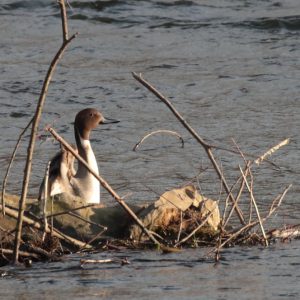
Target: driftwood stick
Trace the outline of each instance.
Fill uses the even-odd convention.
[[[53,235],[58,238],[65,241],[70,244],[79,248],[83,247],[86,244],[74,238],[68,236],[64,234],[57,230],[58,229],[53,228],[54,230]],[[43,224],[41,222],[37,221],[34,220],[26,216],[23,216],[23,221],[30,226],[31,226],[39,230],[43,230],[44,228]],[[18,219],[18,213],[17,209],[6,207],[5,209],[7,215],[15,219]],[[45,231],[50,234],[50,229],[49,228]],[[1,207],[2,209],[2,205],[0,205]]]
[[[57,65],[63,54],[66,48],[69,44],[77,35],[77,34],[72,35],[69,39],[65,40],[51,62],[46,75],[41,92],[36,109],[35,113],[29,142],[27,152],[27,156],[24,173],[21,196],[19,203],[19,213],[17,222],[15,239],[14,248],[14,263],[18,263],[18,254],[20,243],[21,234],[26,200],[28,189],[29,182],[31,171],[32,163],[35,141],[39,123],[41,116],[43,107],[46,97],[49,85]],[[65,9],[65,5],[61,5],[61,9]],[[63,19],[62,22],[66,24],[66,20]],[[62,13],[65,14],[65,12]]]
[[[215,202],[215,207],[209,212],[205,218],[201,223],[201,225],[200,223],[198,227],[193,230],[190,234],[175,244],[175,248],[176,247],[182,244],[188,240],[202,228],[206,223],[215,210],[218,205],[218,201],[216,204]]]
[[[41,257],[35,253],[32,253],[24,251],[19,251],[19,255],[23,257],[31,257],[37,259],[38,259]],[[12,255],[13,254],[13,250],[9,249],[0,248],[0,254],[8,254]]]
[[[177,137],[181,140],[182,146],[183,149],[184,145],[184,141],[182,137],[177,132],[169,130],[157,130],[152,132],[151,132],[147,134],[141,139],[137,142],[133,149],[133,151],[136,151],[138,148],[146,139],[155,134],[161,133],[166,134],[173,135]]]
[[[48,131],[52,134],[55,139],[59,142],[70,152],[74,155],[76,159],[82,163],[89,171],[101,184],[111,195],[123,208],[132,218],[141,228],[147,235],[150,239],[154,243],[159,246],[162,246],[159,242],[144,225],[142,222],[135,214],[125,202],[113,189],[104,178],[100,175],[99,175],[92,170],[84,159],[76,152],[74,150],[62,137],[58,135],[54,129],[48,126],[47,131]]]
[[[115,263],[120,263],[122,265],[130,264],[130,263],[127,258],[122,259],[116,258],[112,258],[114,259],[98,259],[100,260],[92,259],[81,259],[80,261],[80,265],[82,266],[86,264],[98,264]]]
[[[22,138],[25,133],[29,127],[32,123],[33,121],[33,117],[26,126],[21,132],[18,139],[12,154],[10,159],[9,164],[6,171],[2,185],[2,207],[5,208],[5,191],[8,177],[12,164],[13,161],[16,155],[16,153]],[[5,215],[5,209],[2,210],[3,216]]]
[[[203,146],[218,176],[222,182],[224,188],[226,192],[229,196],[231,201],[233,204],[236,202],[231,192],[224,176],[212,152],[212,147],[202,138],[200,136],[179,113],[172,104],[169,99],[164,96],[156,89],[144,79],[142,78],[141,74],[139,75],[134,72],[132,74],[134,78],[144,86],[164,103],[167,105],[167,106],[181,123],[199,143]],[[242,212],[236,204],[235,210],[240,220],[241,224],[245,224],[244,216]]]

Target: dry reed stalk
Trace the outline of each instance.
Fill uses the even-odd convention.
[[[161,133],[171,135],[173,135],[177,137],[181,140],[182,146],[183,149],[184,145],[184,141],[182,137],[177,132],[169,130],[157,130],[152,132],[151,132],[147,134],[141,139],[139,140],[133,148],[133,151],[136,151],[137,149],[146,139],[155,134]]]
[[[134,71],[132,74],[134,78],[144,86],[166,105],[172,112],[180,122],[190,133],[202,146],[207,154],[218,176],[222,182],[224,188],[226,192],[229,196],[233,204],[236,202],[231,192],[224,176],[212,152],[212,146],[205,141],[200,136],[188,123],[175,108],[172,104],[171,101],[161,94],[160,92],[144,79],[143,79],[141,74],[137,75]],[[245,224],[245,220],[242,212],[240,208],[236,204],[235,210],[240,220],[241,224]]]
[[[254,197],[252,188],[250,187],[246,177],[241,167],[239,166],[240,171],[242,175],[247,188],[250,195],[251,200],[253,203],[259,222],[263,237],[265,241],[265,245],[268,246],[268,242],[264,228],[262,222],[259,211],[257,206],[256,201]]]
[[[64,11],[61,13],[62,17],[63,31],[63,43],[51,62],[46,75],[41,92],[36,109],[33,122],[32,127],[30,138],[27,151],[27,156],[24,173],[21,196],[19,203],[19,211],[16,229],[15,241],[14,246],[14,264],[18,263],[19,249],[22,229],[23,219],[28,188],[31,171],[32,163],[35,141],[39,123],[41,116],[43,107],[46,97],[49,85],[57,65],[64,52],[66,48],[69,44],[77,35],[77,33],[66,39],[67,25],[66,12]],[[62,10],[65,10],[64,0],[60,0],[59,4]]]
[[[74,150],[62,137],[57,134],[53,128],[50,127],[46,129],[48,130],[59,143],[61,143],[69,152],[73,154],[75,158],[83,164],[87,169],[101,184],[111,195],[123,208],[128,214],[134,220],[136,224],[140,226],[142,230],[143,230],[153,243],[161,247],[163,247],[158,240],[154,238],[150,231],[146,228],[142,222],[130,208],[125,202],[113,189],[105,179],[100,175],[99,175],[93,171],[83,158],[76,152]]]
[[[240,154],[240,151],[236,150],[233,150],[225,147],[219,146],[212,144],[208,145],[213,149],[220,150],[235,154]],[[269,164],[278,169],[280,169],[280,167],[278,165],[271,161],[267,159],[264,160],[264,161]],[[250,153],[245,152],[242,154],[250,158],[257,158],[257,155],[250,154]]]
[[[281,204],[283,199],[288,191],[292,186],[292,184],[291,184],[287,187],[286,187],[282,194],[276,197],[272,202],[272,204],[269,211],[268,215],[265,217],[267,218],[273,214]]]
[[[245,182],[246,181],[242,180],[240,186],[239,190],[235,198],[236,200],[236,202],[237,204],[241,196],[244,189],[245,183]],[[231,217],[234,210],[234,204],[233,204],[229,213],[227,217],[222,226],[224,228],[226,227]],[[245,170],[245,175],[247,178],[249,171],[250,163],[251,162],[247,163]],[[243,176],[239,177],[236,183],[242,179],[242,177]]]
[[[205,218],[201,223],[201,224],[194,229],[189,235],[181,240],[175,244],[175,247],[177,247],[182,244],[188,240],[198,232],[206,223],[215,210],[218,205],[218,200],[215,204],[215,207],[209,212]]]
[[[25,133],[29,127],[32,123],[34,118],[32,118],[26,126],[21,132],[18,139],[13,151],[7,168],[2,185],[2,207],[5,208],[5,191],[8,177],[12,164],[13,160],[15,159],[16,153],[22,138]],[[5,214],[5,209],[3,209],[2,211],[3,217]]]
[[[271,148],[258,158],[255,161],[256,164],[258,165],[263,162],[266,158],[267,157],[271,155],[279,149],[284,146],[288,144],[289,144],[290,140],[290,138],[288,138],[284,140],[279,143],[273,147]]]

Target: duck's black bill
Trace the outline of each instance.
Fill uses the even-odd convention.
[[[103,122],[100,124],[108,124],[119,123],[120,121],[115,119],[107,118],[105,118]]]

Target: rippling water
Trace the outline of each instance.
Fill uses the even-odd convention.
[[[281,170],[265,165],[255,169],[255,193],[261,209],[266,209],[272,200],[287,185],[293,182],[293,187],[285,199],[285,207],[271,226],[299,222],[299,157],[300,23],[300,5],[298,0],[275,1],[271,0],[135,1],[70,1],[69,18],[70,33],[77,31],[81,34],[71,44],[60,63],[49,90],[39,134],[44,134],[43,127],[50,123],[69,141],[73,141],[72,123],[76,112],[88,106],[98,107],[108,117],[119,119],[121,123],[100,129],[93,133],[93,144],[102,174],[121,195],[131,193],[127,200],[132,203],[140,203],[155,198],[166,189],[182,185],[195,177],[200,170],[208,168],[199,178],[202,193],[210,197],[218,198],[220,186],[203,151],[182,127],[168,109],[134,80],[131,71],[142,72],[146,78],[170,98],[181,113],[204,138],[214,143],[232,147],[232,137],[236,140],[243,151],[258,155],[285,138],[290,137],[291,143],[273,155],[272,159]],[[130,267],[97,267],[86,270],[73,269],[79,258],[75,256],[63,264],[37,265],[31,270],[15,270],[16,274],[2,279],[1,286],[19,285],[29,297],[38,298],[40,289],[50,299],[49,290],[60,292],[66,298],[76,296],[115,298],[181,298],[252,299],[246,292],[254,292],[259,299],[299,298],[297,261],[299,244],[295,242],[291,245],[279,245],[267,250],[242,248],[226,251],[226,260],[215,269],[211,263],[196,262],[204,254],[200,251],[190,251],[172,256],[173,261],[162,263],[165,258],[153,252],[153,261],[144,260],[148,253],[123,253],[133,259]],[[61,43],[61,28],[58,8],[55,1],[35,0],[12,1],[3,0],[0,5],[1,52],[0,59],[1,142],[0,146],[1,180],[10,155],[20,131],[31,118],[50,61]],[[38,141],[36,147],[30,193],[35,196],[47,161],[59,147],[48,139],[44,142]],[[136,152],[132,152],[132,146],[147,132],[159,129],[175,130],[183,136],[186,145],[183,150],[175,137],[152,137]],[[26,146],[26,142],[21,148],[12,172],[8,189],[12,193],[20,193]],[[233,184],[241,160],[225,152],[217,152],[228,181]],[[113,200],[104,192],[102,201],[109,206]],[[2,295],[6,297],[12,293],[10,288],[8,293],[2,290]],[[38,277],[39,287],[35,286]],[[13,298],[20,292],[15,291]]]

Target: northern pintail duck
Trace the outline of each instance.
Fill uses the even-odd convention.
[[[50,163],[48,185],[48,193],[47,197],[62,193],[67,193],[82,198],[87,203],[100,203],[100,182],[86,169],[82,163],[78,162],[78,168],[76,173],[73,164],[74,166],[74,157],[71,153],[64,149],[62,151],[56,154],[53,158]],[[95,173],[99,174],[97,162],[90,141],[90,132],[100,124],[104,123],[105,119],[101,113],[97,110],[92,108],[88,108],[81,111],[76,115],[74,125],[74,131],[77,148],[79,154],[88,164]],[[44,183],[41,184],[39,199],[43,199],[44,195]]]

